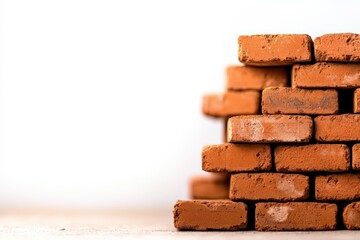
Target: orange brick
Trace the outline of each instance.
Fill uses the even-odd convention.
[[[251,143],[260,142],[266,143],[273,142],[308,142],[312,136],[312,118],[308,116],[286,115],[257,115],[253,116],[247,115],[249,116],[236,116],[229,119],[228,124],[228,142],[253,142]]]
[[[260,99],[261,95],[260,92],[253,90],[246,90],[248,91],[234,92],[228,92],[221,94],[209,94],[204,96],[202,106],[202,112],[207,115],[217,117],[225,117],[237,115],[248,114],[258,114],[260,107]]]
[[[256,171],[263,171],[270,170],[272,165],[271,162],[271,152],[270,145],[260,144],[236,144],[226,143],[224,144],[207,146],[203,148],[202,155],[202,170],[210,172],[224,172],[222,171],[231,172]]]
[[[309,178],[306,176],[298,174],[267,173],[239,173],[231,175],[230,184],[230,199],[235,201],[240,200],[263,201],[261,200],[274,201],[287,201],[306,200],[309,195]]]
[[[353,101],[354,109],[354,113],[360,113],[360,88],[359,88],[355,90],[354,93],[354,103]],[[359,71],[359,77],[360,75],[360,69]]]
[[[316,61],[339,62],[360,62],[360,35],[352,33],[335,33],[333,34],[326,34],[322,36],[315,38],[314,43],[315,57]]]
[[[343,212],[343,216],[344,224],[347,229],[353,229],[351,230],[360,229],[360,202],[353,202],[345,207]]]
[[[358,143],[359,144],[354,144],[352,148],[352,169],[355,170],[360,170],[360,144]]]
[[[286,68],[282,67],[267,68],[263,68],[247,66],[229,66],[226,71],[227,79],[227,90],[245,90],[249,89],[258,90],[262,90],[267,87],[284,87],[288,85],[288,73]]]
[[[309,90],[296,88],[284,87],[277,88],[267,88],[263,90],[262,97],[262,114],[307,114],[311,115],[328,114],[336,114],[338,111],[338,95],[336,90]]]
[[[292,69],[292,87],[307,88],[351,88],[360,87],[360,64],[331,63],[321,62],[319,63],[302,65],[298,64],[294,65]]]
[[[310,36],[305,34],[279,34],[277,35],[260,35],[240,36],[238,39],[239,48],[238,53],[239,61],[248,65],[263,66],[278,66],[291,65],[298,62],[310,62],[312,59],[311,48],[312,50],[312,40]]]
[[[229,179],[226,178],[222,176],[218,176],[218,174],[213,174],[209,175],[192,177],[190,180],[190,197],[193,199],[228,199],[229,197]]]

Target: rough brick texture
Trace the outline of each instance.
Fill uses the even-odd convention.
[[[277,146],[274,151],[274,159],[275,163],[276,171],[281,172],[312,172],[316,171],[339,172],[345,171],[349,170],[350,166],[350,149],[344,144],[311,144],[309,145],[297,145],[299,146],[291,145],[292,146],[285,145],[281,146]]]
[[[225,117],[244,114],[255,114],[259,113],[260,105],[260,99],[261,95],[260,92],[253,90],[246,90],[248,91],[234,92],[227,92],[223,94],[208,94],[203,97],[202,109],[203,113],[210,116],[219,117]]]
[[[341,115],[319,116],[314,119],[315,127],[315,137],[317,141],[324,142],[350,141],[360,141],[360,115],[354,114],[343,114]]]
[[[228,122],[228,142],[278,142],[308,142],[312,136],[312,118],[308,116],[284,115],[268,115],[264,116],[260,115],[254,116],[238,116],[230,118]]]
[[[354,174],[348,173],[346,174],[335,174],[324,176],[316,176],[315,183],[315,196],[317,200],[325,201],[334,200],[355,200],[360,198],[360,174]]]
[[[343,218],[344,224],[347,229],[360,229],[360,202],[353,202],[345,207],[343,213]]]
[[[307,88],[353,88],[360,87],[360,64],[330,63],[321,62],[319,63],[303,65],[297,64],[293,66],[292,71],[292,87]]]
[[[182,201],[180,200],[175,204],[173,214],[174,212],[174,224],[177,229],[182,230],[239,230],[247,228],[247,205],[243,203],[238,203],[227,200],[198,200]]]
[[[307,200],[309,193],[309,177],[298,174],[267,173],[241,173],[237,174],[231,175],[230,186],[230,200],[248,200],[259,201],[263,200],[270,201],[286,201]]]
[[[261,231],[269,231],[292,230],[332,230],[336,229],[337,221],[336,222],[337,208],[336,204],[309,202],[289,202],[287,203],[257,203],[255,210],[255,229]]]
[[[360,144],[354,144],[352,148],[352,169],[355,170],[360,170]]]
[[[202,151],[202,169],[209,172],[224,172],[222,171],[231,172],[256,171],[261,171],[270,170],[272,165],[271,162],[271,152],[270,145],[260,144],[239,144],[225,143],[225,144],[205,146]]]
[[[310,62],[312,59],[311,51],[312,47],[312,41],[311,37],[305,34],[280,34],[278,35],[262,35],[240,36],[238,40],[239,47],[238,54],[239,61],[248,65],[267,66],[272,66],[291,65],[297,62]]]
[[[336,90],[311,90],[295,88],[283,87],[277,88],[268,88],[263,90],[262,97],[262,114],[307,114],[311,115],[330,114],[334,114],[338,113],[338,95]]]
[[[314,43],[315,57],[316,61],[341,62],[360,62],[360,35],[352,33],[336,33],[334,34],[326,34],[322,36],[315,38]]]
[[[287,69],[282,67],[268,68],[264,68],[245,66],[231,66],[226,69],[227,81],[227,90],[245,90],[249,89],[258,90],[262,90],[267,87],[283,87],[287,86],[288,82],[288,74]]]
[[[201,176],[197,176],[190,179],[190,197],[193,199],[228,199],[229,197],[229,179],[223,176],[219,176],[218,174],[210,174],[212,175]]]
[[[359,88],[355,90],[354,93],[354,103],[353,101],[354,109],[354,113],[360,113],[360,88]],[[360,77],[360,68],[359,70],[359,79]]]

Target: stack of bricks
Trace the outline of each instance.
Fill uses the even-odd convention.
[[[301,34],[262,35],[240,36],[238,40],[239,48],[238,57],[243,66],[231,67],[227,69],[227,92],[219,95],[206,95],[203,100],[203,112],[211,116],[227,118],[227,143],[203,147],[202,156],[202,167],[206,172],[231,174],[228,199],[179,200],[174,207],[174,225],[179,230],[255,230],[262,231],[360,229],[360,35],[348,33],[328,34],[318,37],[313,42],[310,36]]]

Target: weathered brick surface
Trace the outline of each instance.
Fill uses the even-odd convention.
[[[354,113],[360,113],[360,88],[359,88],[355,90],[354,93],[354,103],[353,101],[354,109]],[[360,69],[359,71],[359,79],[360,77]]]
[[[360,64],[329,63],[321,62],[319,63],[302,65],[298,64],[295,64],[292,69],[292,87],[307,88],[353,88],[360,87]]]
[[[318,116],[314,119],[315,129],[315,137],[317,141],[324,142],[350,141],[360,141],[360,115],[356,114],[343,114],[341,115]]]
[[[279,34],[277,35],[257,35],[239,36],[238,41],[239,46],[238,55],[239,61],[248,65],[263,66],[272,66],[291,65],[297,62],[310,62],[312,59],[311,48],[312,50],[312,40],[310,36],[305,34]]]
[[[271,152],[270,145],[260,144],[239,144],[225,143],[225,144],[205,146],[202,151],[202,169],[209,172],[221,172],[225,171],[230,172],[259,171],[270,170],[272,165],[271,162]]]
[[[253,90],[245,90],[247,91],[235,92],[228,92],[221,94],[209,94],[203,96],[202,108],[202,112],[207,115],[217,117],[225,117],[237,115],[248,114],[255,114],[259,113],[260,105],[260,100],[261,96],[260,92]]]
[[[352,169],[355,170],[360,170],[360,144],[354,144],[352,148]]]
[[[360,202],[353,202],[345,207],[343,213],[343,218],[344,224],[347,229],[360,229]]]
[[[287,203],[257,203],[255,210],[255,229],[261,231],[297,230],[332,230],[336,229],[337,221],[336,222],[337,208],[336,204],[309,202],[289,202]]]
[[[317,200],[325,201],[340,200],[355,200],[360,198],[360,174],[355,174],[347,173],[345,174],[335,174],[323,176],[316,176],[315,183],[315,196]]]
[[[308,145],[285,145],[277,146],[274,151],[274,159],[276,171],[281,172],[311,172],[318,171],[337,172],[348,171],[350,167],[350,149],[344,144],[312,144]]]
[[[190,180],[190,197],[193,199],[228,199],[229,197],[229,179],[223,176],[216,174],[213,174],[209,175],[192,177]]]
[[[247,66],[231,66],[226,69],[227,81],[227,90],[245,90],[249,89],[258,90],[262,90],[267,87],[284,87],[288,85],[288,72],[286,68],[282,67],[277,67],[273,68],[269,67],[267,68],[263,68]]]
[[[337,33],[333,34],[326,34],[322,36],[315,38],[314,42],[314,46],[315,56],[316,61],[342,62],[360,62],[360,35],[352,33]]]
[[[267,88],[263,90],[262,97],[262,114],[307,114],[311,115],[330,114],[334,114],[338,113],[338,95],[336,90],[311,90],[295,88],[285,87],[281,87],[277,88]]]
[[[182,230],[239,230],[247,228],[247,205],[243,203],[228,201],[230,200],[194,200],[184,201],[178,200],[174,207],[174,224],[177,229]]]
[[[264,116],[260,115],[254,116],[238,116],[230,118],[228,122],[228,142],[264,142],[262,143],[271,142],[308,142],[312,136],[312,118],[308,116],[284,115],[268,115]]]
[[[267,173],[240,173],[231,175],[230,186],[230,200],[248,200],[259,201],[263,200],[270,201],[287,201],[306,200],[309,195],[309,178],[306,176],[298,174]]]

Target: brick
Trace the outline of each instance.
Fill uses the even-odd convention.
[[[354,93],[354,99],[353,103],[354,107],[354,113],[360,113],[360,88],[359,88],[355,90]],[[359,71],[359,79],[360,77],[360,69]]]
[[[262,66],[280,66],[291,65],[298,62],[310,62],[312,59],[311,48],[312,50],[312,40],[310,36],[305,34],[279,34],[277,35],[257,35],[239,36],[238,41],[239,46],[238,55],[239,61],[247,65]]]
[[[354,144],[352,148],[352,169],[355,170],[360,170],[360,144],[358,143],[359,144]]]
[[[247,228],[247,204],[239,202],[234,202],[227,200],[194,200],[184,201],[178,200],[174,207],[174,224],[177,229],[182,230],[239,230]]]
[[[210,94],[203,96],[202,111],[205,115],[216,117],[225,117],[237,115],[248,114],[258,114],[260,107],[260,100],[261,96],[260,92],[253,90],[246,90],[248,91],[234,92],[228,92],[221,94]]]
[[[332,230],[336,229],[337,222],[336,219],[338,209],[336,204],[309,202],[290,202],[286,203],[257,203],[255,206],[255,229],[261,231],[269,231],[292,230]]]
[[[238,116],[230,118],[228,122],[228,142],[250,142],[254,143],[256,142],[260,143],[283,142],[308,142],[312,136],[312,118],[308,116],[284,115],[257,115],[255,116]]]
[[[336,90],[311,90],[295,88],[285,87],[281,87],[277,88],[267,88],[263,90],[262,97],[262,114],[307,114],[311,115],[328,114],[334,114],[338,113],[338,94]]]
[[[348,171],[350,167],[350,149],[344,144],[311,144],[309,145],[287,145],[277,146],[274,151],[274,159],[276,171],[281,172],[311,172],[318,171],[333,172],[337,172]]]
[[[298,64],[294,65],[292,69],[292,87],[307,88],[353,88],[360,87],[360,64],[331,63],[321,62],[319,63],[302,65]]]
[[[287,201],[306,200],[309,195],[309,177],[304,175],[296,174],[268,173],[240,173],[231,175],[230,184],[230,200],[244,200],[259,201],[263,200],[270,201]]]
[[[354,202],[352,203],[351,203],[344,208],[343,215],[344,226],[348,229],[353,229],[351,230],[360,229],[360,202]]]
[[[346,173],[348,174],[335,174],[323,176],[316,176],[315,183],[315,196],[316,200],[326,201],[333,200],[355,200],[360,198],[360,174]]]
[[[315,38],[314,42],[314,46],[315,56],[316,61],[337,62],[360,62],[360,35],[352,33],[337,33],[333,34],[326,34],[322,36]]]
[[[202,170],[210,172],[233,172],[256,171],[263,171],[270,170],[272,165],[271,162],[271,152],[270,145],[260,144],[239,144],[225,143],[225,144],[205,146],[202,151]]]
[[[245,90],[249,89],[258,90],[262,90],[267,87],[284,87],[288,85],[288,73],[286,68],[282,67],[273,67],[263,68],[247,66],[231,66],[226,69],[227,83],[227,90]]]
[[[229,197],[229,178],[216,174],[201,176],[192,177],[190,180],[190,197],[193,199],[228,199]]]
[[[315,127],[315,138],[317,141],[324,142],[350,141],[360,141],[360,115],[354,114],[343,114],[341,115],[319,116],[314,119]]]

